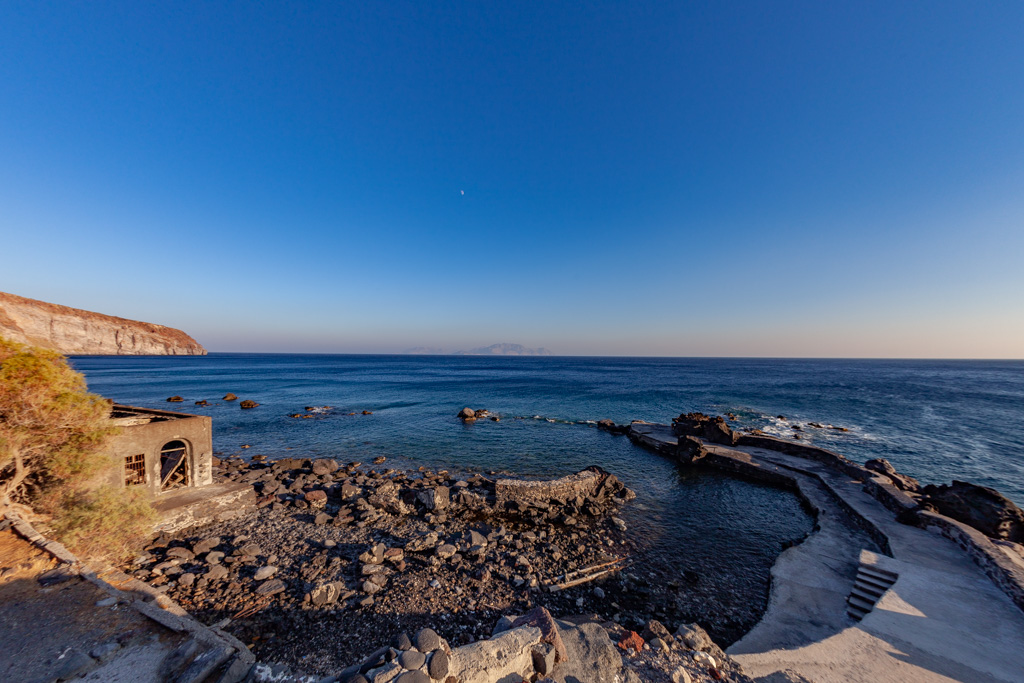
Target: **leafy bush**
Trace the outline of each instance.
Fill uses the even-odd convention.
[[[137,490],[127,490],[107,485],[94,490],[69,493],[60,500],[53,521],[53,527],[61,541],[82,555],[105,555],[115,559],[121,559],[132,554],[152,529],[152,523],[156,514],[144,492]]]
[[[116,464],[105,449],[108,440],[116,431],[109,421],[110,402],[87,391],[84,377],[71,368],[64,357],[53,351],[22,345],[0,337],[0,507],[28,505],[53,516],[54,528],[64,534],[65,543],[119,548],[138,531],[138,526],[152,519],[152,509],[138,495],[115,489],[96,488],[93,483]]]

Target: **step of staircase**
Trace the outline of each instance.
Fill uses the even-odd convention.
[[[898,574],[875,566],[863,563],[859,565],[854,585],[847,599],[847,612],[851,618],[859,621],[871,611],[882,596],[898,579]]]

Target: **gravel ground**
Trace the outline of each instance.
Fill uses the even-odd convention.
[[[640,632],[653,615],[663,616],[672,587],[650,585],[628,565],[634,544],[624,523],[614,513],[631,496],[612,476],[601,496],[531,505],[495,506],[494,482],[478,474],[461,480],[445,472],[368,470],[355,462],[341,468],[336,462],[293,459],[268,464],[221,461],[218,476],[254,483],[260,501],[258,509],[234,520],[192,529],[185,536],[157,538],[126,570],[160,588],[205,624],[230,620],[225,629],[250,646],[261,661],[277,661],[325,676],[361,659],[397,634],[431,626],[454,647],[488,637],[500,616],[521,614],[540,604],[559,617],[589,612],[598,618]],[[638,666],[661,671],[678,653],[644,652],[636,656]],[[601,579],[551,593],[549,586],[608,569]],[[678,624],[662,617],[672,630]],[[652,673],[643,680],[660,680]]]

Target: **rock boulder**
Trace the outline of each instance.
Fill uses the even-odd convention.
[[[977,529],[989,537],[1024,544],[1024,512],[1010,500],[994,489],[960,481],[953,480],[952,485],[931,485],[924,487],[922,505],[933,508],[938,512]]]

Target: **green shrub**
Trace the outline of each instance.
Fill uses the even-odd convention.
[[[151,531],[156,514],[143,491],[104,486],[93,490],[69,493],[61,499],[56,507],[52,525],[59,538],[78,553],[85,556],[103,555],[115,559],[122,559],[134,553]]]
[[[116,465],[104,446],[116,431],[109,421],[110,402],[87,391],[84,377],[71,368],[64,357],[54,351],[21,345],[0,337],[0,509],[10,506],[28,506],[53,516],[53,525],[70,547],[123,549],[153,517],[151,506],[137,493],[111,488],[96,488],[93,484],[102,478],[103,473]]]

